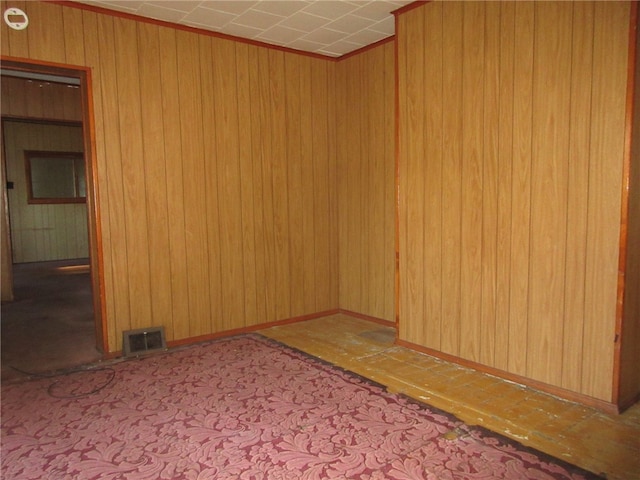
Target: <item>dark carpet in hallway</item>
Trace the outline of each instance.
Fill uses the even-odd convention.
[[[3,381],[24,377],[24,372],[41,374],[95,362],[102,357],[95,347],[95,331],[90,274],[87,259],[19,264],[14,265],[14,301],[3,303],[1,313],[1,356]]]

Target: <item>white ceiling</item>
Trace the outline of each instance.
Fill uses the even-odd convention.
[[[261,42],[332,57],[338,57],[393,35],[395,27],[392,11],[412,2],[411,0],[219,0],[75,0],[83,3],[178,24],[212,31]]]

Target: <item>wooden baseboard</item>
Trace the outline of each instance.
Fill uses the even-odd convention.
[[[620,408],[616,404],[582,394],[512,373],[471,361],[449,354],[408,342],[403,340],[397,339],[396,344],[449,362],[519,384],[523,385],[559,398],[594,408],[609,414],[620,414]]]
[[[371,316],[344,309],[338,309],[337,313],[343,314],[349,316],[365,320],[383,325],[389,327],[395,327],[395,322],[386,320]]]
[[[230,336],[253,332],[271,327],[300,322],[323,317],[340,313],[338,309],[329,310],[270,322],[240,328],[227,330],[199,336],[185,338],[177,340],[167,341],[167,347],[172,348],[194,344]],[[123,356],[123,351],[116,351],[103,354],[103,360],[112,360]]]

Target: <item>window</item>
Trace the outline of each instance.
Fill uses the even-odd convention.
[[[86,203],[86,185],[84,156],[82,152],[25,151],[25,155],[27,179],[28,203],[33,204],[56,203]]]

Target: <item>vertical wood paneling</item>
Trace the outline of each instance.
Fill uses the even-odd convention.
[[[329,165],[314,158],[312,171],[313,179],[313,213],[314,231],[321,232],[322,239],[314,239],[315,276],[313,290],[315,294],[315,308],[319,311],[327,310],[330,304],[327,300],[332,299],[331,284],[320,280],[324,278],[331,278],[334,273],[332,269],[332,244],[337,244],[337,236],[332,236],[331,209],[332,205],[322,199],[330,197],[330,176]],[[324,61],[313,61],[311,67],[311,91],[316,94],[310,97],[311,107],[311,124],[308,128],[311,134],[313,156],[328,157],[330,146],[326,140],[329,134],[329,89],[328,66]],[[331,240],[322,241],[327,238]]]
[[[606,401],[612,400],[613,344],[619,228],[627,64],[629,3],[501,2],[432,2],[398,16],[400,127],[400,339]],[[440,295],[441,313],[432,308]],[[440,284],[432,273],[441,269]],[[440,345],[434,340],[440,330]]]
[[[127,259],[128,255],[124,219],[125,210],[122,173],[120,168],[121,162],[121,142],[119,124],[119,102],[117,85],[114,18],[98,15],[97,36],[100,40],[96,42],[99,49],[99,80],[102,97],[104,148],[104,158],[102,162],[106,188],[101,190],[101,194],[107,196],[110,223],[107,232],[110,250],[104,251],[105,263],[110,263],[109,269],[112,273],[112,284],[104,287],[113,296],[114,311],[110,312],[112,321],[108,333],[109,345],[119,345],[119,331],[126,329],[130,322],[130,292],[128,281]]]
[[[311,83],[312,79],[312,59],[300,56],[299,74],[300,84],[300,154],[300,161],[301,169],[300,180],[302,192],[301,204],[303,208],[301,229],[303,242],[301,271],[303,276],[302,312],[316,310],[315,291],[316,278],[315,265],[315,224],[314,191],[315,187],[314,170],[314,161],[312,120],[313,112]],[[304,188],[305,185],[314,186],[311,188]]]
[[[425,316],[433,320],[425,323],[424,335],[428,348],[441,349],[442,315],[442,227],[443,163],[444,159],[443,142],[443,116],[445,108],[441,102],[430,102],[431,98],[440,95],[443,89],[443,72],[442,63],[444,38],[443,34],[442,5],[438,3],[437,8],[429,10],[425,20],[424,28],[431,32],[431,41],[425,44],[424,55],[424,64],[427,65],[433,58],[438,59],[432,66],[432,75],[427,76],[424,86],[425,100],[424,108],[430,112],[424,119],[424,137],[435,139],[424,143],[424,176],[422,177],[424,193],[424,230],[425,253],[423,269],[426,288],[424,302]]]
[[[8,181],[14,182],[14,188],[7,191],[11,228],[12,262],[19,263],[81,258],[88,258],[88,233],[86,204],[28,204],[27,183],[24,150],[75,152],[83,152],[82,127],[50,124],[40,124],[8,120],[4,122],[3,139],[5,147],[6,172]]]
[[[276,318],[288,318],[291,314],[291,293],[292,289],[290,245],[289,200],[287,158],[287,130],[281,126],[287,126],[286,77],[286,60],[283,52],[269,50],[268,55],[269,59],[270,103],[271,125],[280,125],[279,129],[271,128],[272,178],[274,239],[276,284],[280,287],[276,290],[275,302]]]
[[[159,323],[166,327],[168,339],[173,341],[338,308],[337,205],[337,145],[334,121],[337,112],[334,99],[336,63],[167,28],[44,2],[17,2],[34,22],[27,31],[15,32],[2,25],[2,54],[39,60],[86,65],[92,68],[98,190],[104,262],[105,302],[109,350],[120,350],[122,329]],[[39,91],[25,93],[29,115],[42,115]],[[55,103],[56,114],[71,115],[62,100]],[[75,240],[66,238],[65,248],[73,248]]]
[[[621,336],[619,402],[626,407],[637,400],[640,389],[640,371],[637,367],[637,360],[640,356],[640,120],[640,95],[634,95],[633,109],[634,119],[631,138],[632,142],[629,162],[628,230],[626,257],[624,308]],[[635,56],[635,86],[640,80],[640,62],[638,56],[640,41],[640,36],[636,31]]]
[[[484,129],[483,118],[484,88],[484,33],[485,5],[478,2],[464,3],[463,16],[463,47],[461,89],[462,87],[463,129],[461,140],[463,152],[462,163],[462,207],[461,232],[461,303],[460,355],[475,362],[480,360],[481,345],[478,340],[481,334],[482,289],[482,223],[483,153]]]
[[[338,187],[338,131],[339,133],[337,118],[338,109],[337,104],[338,99],[336,92],[340,86],[337,80],[337,68],[330,64],[326,64],[328,80],[328,91],[335,93],[328,96],[327,120],[328,126],[327,130],[328,178],[328,190],[327,188],[329,215],[329,236],[330,240],[328,249],[330,253],[329,266],[330,278],[337,279],[328,287],[329,297],[324,301],[329,301],[328,305],[340,305],[340,286],[339,282],[340,272],[339,241],[339,208],[340,210]]]
[[[340,64],[339,68],[347,70],[344,77],[346,94],[345,103],[339,103],[338,117],[345,119],[344,127],[340,124],[338,132],[343,132],[342,128],[350,129],[350,134],[346,141],[341,142],[344,146],[339,158],[339,177],[341,181],[339,190],[340,212],[344,217],[343,228],[340,237],[343,241],[340,247],[340,279],[341,283],[340,294],[340,304],[344,309],[348,305],[353,305],[356,311],[361,304],[362,290],[356,286],[362,285],[361,271],[362,249],[359,242],[362,221],[361,198],[360,165],[362,161],[361,146],[361,98],[362,90],[360,84],[361,74],[361,56],[348,60],[348,64]]]
[[[369,152],[369,161],[361,163],[361,179],[365,185],[369,185],[369,191],[381,191],[383,179],[380,174],[384,151],[375,146],[385,134],[382,130],[383,124],[380,111],[383,104],[384,94],[381,89],[384,76],[375,73],[382,71],[384,56],[374,51],[370,51],[362,53],[362,89],[367,92],[364,104],[368,106],[363,111],[362,119],[363,123],[362,150]],[[383,262],[371,260],[383,258],[384,253],[382,249],[384,237],[377,229],[376,224],[380,224],[383,217],[382,207],[383,195],[368,195],[362,199],[362,213],[364,220],[364,232],[371,232],[361,239],[364,255],[362,260],[365,267],[362,272],[363,281],[368,278],[371,286],[362,297],[363,305],[369,305],[375,311],[382,311],[381,304],[383,298],[374,293],[381,290],[381,283],[385,280],[382,272]]]
[[[563,323],[565,293],[564,276],[566,241],[568,167],[569,129],[558,127],[569,124],[570,102],[570,64],[567,60],[571,58],[571,25],[572,4],[548,3],[535,5],[536,33],[534,43],[534,76],[532,146],[532,161],[531,220],[531,258],[529,291],[530,299],[528,317],[536,321],[528,324],[527,375],[552,384],[558,384],[560,380],[556,361],[561,358],[563,329],[557,327]],[[551,211],[548,205],[555,205]]]
[[[612,380],[615,325],[602,319],[614,317],[616,312],[620,223],[622,178],[622,167],[625,97],[626,92],[628,32],[630,4],[626,3],[601,4],[596,2],[595,7],[592,103],[587,230],[587,245],[585,287],[586,303],[583,350],[591,353],[583,359],[582,388],[589,395],[596,396],[611,389]]]
[[[139,70],[147,74],[140,76],[140,98],[145,182],[146,214],[149,248],[149,275],[153,280],[150,284],[151,311],[152,317],[151,325],[171,325],[172,300],[171,289],[171,272],[170,257],[164,253],[169,251],[169,237],[170,223],[167,213],[167,189],[164,145],[156,139],[164,138],[164,125],[154,120],[162,117],[162,102],[156,101],[162,94],[160,63],[160,39],[157,25],[139,24],[137,33],[140,49],[146,53],[139,56]]]
[[[262,49],[258,53],[259,66],[258,71],[259,97],[260,121],[261,129],[254,133],[254,138],[256,135],[263,141],[255,143],[261,145],[260,167],[262,178],[262,206],[264,227],[261,240],[264,250],[264,267],[266,275],[266,281],[263,287],[263,295],[265,303],[266,321],[274,321],[278,318],[276,302],[278,287],[283,287],[278,281],[276,266],[277,260],[275,252],[275,235],[273,183],[272,178],[273,166],[272,131],[273,125],[271,117],[271,94],[269,62],[270,51]]]
[[[449,107],[443,109],[442,125],[443,133],[442,146],[446,161],[447,169],[443,164],[442,179],[442,293],[442,314],[441,347],[442,351],[449,354],[458,355],[460,342],[461,268],[460,270],[462,191],[462,146],[459,140],[462,135],[463,124],[462,111],[462,90],[457,86],[462,74],[462,63],[443,60],[462,57],[463,45],[462,27],[463,4],[456,2],[448,8],[443,8],[442,18],[443,24],[442,31],[446,32],[447,40],[443,45],[443,59],[442,66],[443,82],[442,103]]]
[[[397,121],[396,102],[396,53],[395,42],[384,47],[384,92],[387,92],[383,108],[384,128],[386,139],[384,143],[384,164],[382,168],[384,181],[384,223],[381,229],[384,236],[384,253],[382,261],[384,265],[384,289],[384,305],[381,318],[396,322],[396,238],[397,196],[396,173],[396,125]],[[389,98],[389,92],[393,92],[393,98]]]
[[[219,133],[215,131],[209,132],[205,131],[203,135],[203,155],[206,160],[204,166],[205,189],[206,193],[203,202],[206,215],[209,284],[204,295],[208,294],[212,306],[222,305],[221,259],[220,236],[219,230],[220,220],[220,201],[218,191],[218,174],[217,141]],[[212,39],[201,36],[199,40],[200,56],[200,75],[202,86],[201,94],[203,99],[202,104],[203,125],[214,125],[216,121],[216,110],[214,80],[214,65],[216,60],[213,53]],[[212,331],[223,329],[223,314],[219,311],[212,311],[210,316],[209,327]]]
[[[285,143],[286,159],[286,185],[288,209],[289,241],[289,262],[291,283],[290,306],[292,316],[300,315],[304,308],[304,275],[303,268],[304,264],[303,209],[302,175],[301,148],[301,86],[300,77],[301,59],[296,56],[286,56],[285,61],[285,83],[288,87],[285,99],[285,123],[286,139]]]
[[[511,271],[511,228],[512,196],[511,185],[513,161],[512,161],[514,125],[513,120],[514,75],[515,63],[514,53],[515,27],[515,5],[511,2],[501,2],[500,6],[499,71],[498,87],[499,97],[498,116],[500,120],[498,132],[497,171],[496,241],[495,342],[494,361],[497,368],[508,370],[509,346],[509,306]]]
[[[64,38],[64,50],[65,58],[64,63],[75,65],[85,65],[85,43],[77,40],[83,36],[83,11],[76,9],[63,9],[62,14]],[[63,106],[67,107],[69,104],[63,96]]]
[[[265,203],[266,205],[263,165],[268,155],[265,151],[264,133],[267,129],[262,126],[264,109],[261,101],[260,50],[256,47],[250,47],[248,53],[249,82],[253,88],[249,88],[251,109],[251,154],[253,173],[253,201],[255,234],[255,264],[256,288],[256,314],[255,319],[247,318],[249,324],[256,324],[264,322],[269,318],[268,309],[269,290],[271,286],[271,281],[267,267],[267,263],[269,256],[269,247],[266,241],[267,224],[265,220]]]
[[[406,111],[405,125],[410,126],[406,132],[407,158],[406,164],[400,163],[401,178],[406,182],[400,182],[400,192],[406,192],[406,198],[411,198],[412,202],[407,202],[405,213],[402,217],[400,231],[407,240],[405,247],[400,249],[400,257],[401,271],[406,272],[404,280],[401,284],[406,300],[401,306],[401,312],[409,318],[416,318],[416,322],[404,323],[409,330],[408,334],[414,337],[424,339],[424,257],[424,232],[421,227],[420,234],[410,235],[409,230],[424,223],[424,166],[423,162],[424,148],[424,97],[423,80],[425,76],[424,55],[420,38],[424,30],[424,15],[408,17],[406,27],[407,31],[406,84],[407,92],[410,99]],[[409,46],[416,46],[410,50]]]
[[[394,70],[393,44],[387,43],[338,63],[335,89],[338,160],[338,228],[340,303],[341,308],[390,321],[394,321],[394,238],[395,224],[394,157],[395,153]]]
[[[92,173],[100,200],[101,239],[94,239],[102,242],[103,252],[111,252],[110,219],[109,196],[104,194],[108,189],[107,184],[106,165],[106,142],[104,124],[105,119],[100,76],[94,74],[92,84],[94,118],[93,123],[95,142],[93,146],[96,160],[95,169]],[[98,35],[87,35],[84,42],[85,48],[85,61],[87,67],[92,68],[94,72],[100,71],[100,51]],[[105,259],[102,263],[103,291],[111,292],[113,288],[114,274],[111,262]],[[97,338],[102,338],[110,345],[114,345],[115,329],[110,325],[96,325]],[[83,29],[90,31],[97,32],[98,28],[98,19],[96,14],[89,12],[83,11],[82,18]],[[101,301],[106,318],[114,318],[115,306],[115,299],[113,295],[104,295]],[[91,261],[92,267],[97,272],[100,259],[92,256]],[[96,285],[96,291],[100,288]]]
[[[23,31],[19,31],[8,28],[3,23],[2,28],[2,42],[0,46],[2,54],[16,57],[29,58],[29,43],[28,36],[23,29]],[[17,1],[9,3],[3,0],[2,5],[2,11],[5,12],[7,8],[14,7],[19,8],[25,12],[29,12],[26,1]]]
[[[238,147],[239,163],[238,178],[242,179],[240,186],[241,220],[240,225],[243,250],[243,282],[245,286],[244,303],[244,313],[245,324],[255,324],[257,315],[256,290],[256,269],[254,207],[254,186],[251,137],[243,134],[238,134]],[[236,89],[238,115],[237,120],[237,130],[245,129],[251,130],[252,115],[250,99],[251,86],[249,76],[249,46],[237,42],[236,46],[237,85]]]
[[[69,121],[82,122],[80,89],[57,83],[36,82],[16,77],[2,76],[0,84],[1,88],[2,114],[6,116],[27,117],[33,116],[34,111],[38,113],[37,118],[60,121]],[[36,93],[30,97],[26,94],[32,90]]]
[[[499,113],[501,95],[500,88],[500,50],[501,10],[499,2],[487,2],[485,21],[485,50],[484,55],[485,71],[483,89],[483,125],[495,125],[496,128],[483,128],[482,213],[482,293],[480,344],[480,362],[493,365],[495,361],[496,345],[497,299],[496,295],[497,281],[497,239],[498,217],[498,185],[499,139],[501,120]]]
[[[533,73],[533,43],[535,23],[533,3],[525,2],[515,2],[515,30],[516,34],[514,49],[517,64],[514,73],[513,122],[513,161],[511,187],[512,194],[511,227],[511,270],[509,306],[510,317],[509,328],[509,340],[508,371],[525,376],[528,353],[527,348],[527,314],[529,302],[529,277],[531,194],[531,148]]]
[[[237,249],[243,244],[242,221],[242,201],[240,179],[239,137],[237,86],[235,76],[227,66],[231,65],[237,69],[235,43],[226,41],[221,43],[217,49],[217,58],[214,65],[215,106],[219,128],[217,135],[217,148],[218,169],[217,173],[219,198],[224,206],[219,212],[220,218],[220,234],[221,296],[224,329],[232,328],[233,322],[241,322],[244,326],[244,293],[236,289],[236,285],[241,285],[244,280],[244,251]]]
[[[579,3],[574,6],[573,16],[571,104],[582,106],[571,110],[570,129],[572,138],[569,147],[569,164],[567,192],[567,211],[573,213],[567,217],[567,248],[566,253],[565,284],[566,291],[571,293],[565,297],[565,314],[566,322],[562,350],[562,386],[575,391],[581,389],[582,366],[581,362],[585,309],[585,262],[586,254],[589,166],[588,161],[591,130],[591,74],[593,67],[593,45],[594,5],[590,3]]]
[[[127,263],[126,268],[130,298],[130,317],[127,321],[123,318],[119,328],[142,328],[151,324],[151,293],[149,263],[149,238],[147,228],[147,200],[144,171],[143,139],[140,92],[140,78],[138,61],[137,26],[133,21],[116,18],[113,26],[118,33],[114,38],[115,52],[126,52],[128,46],[135,45],[135,50],[115,55],[115,67],[118,74],[117,88],[119,133],[121,140],[121,165],[114,165],[114,170],[117,166],[122,179],[123,189],[124,227],[126,234]]]
[[[29,55],[33,57],[46,58],[50,61],[64,63],[65,61],[65,42],[59,40],[64,38],[64,27],[62,18],[62,10],[58,8],[54,9],[49,8],[44,2],[33,2],[29,4],[28,14],[29,18],[29,27],[23,31],[27,34],[29,46]]]
[[[167,214],[170,223],[169,234],[169,249],[168,253],[170,260],[172,302],[171,323],[166,325],[168,338],[172,340],[189,337],[189,322],[184,320],[190,317],[189,291],[187,261],[187,252],[185,218],[185,205],[182,157],[182,143],[180,125],[180,117],[181,105],[178,93],[180,87],[178,73],[176,31],[168,29],[159,29],[160,46],[160,69],[162,93],[162,121],[164,134],[162,141],[164,147],[168,205]]]
[[[205,167],[203,138],[205,133],[202,127],[202,107],[199,42],[197,36],[178,31],[176,35],[177,47],[178,71],[180,110],[180,130],[182,142],[182,170],[184,190],[186,243],[189,296],[189,336],[204,335],[210,331],[210,317],[212,313],[207,287],[209,283],[209,270],[207,235],[207,223],[203,220],[206,210],[203,205],[206,193],[204,175]],[[232,197],[234,202],[238,197]]]

